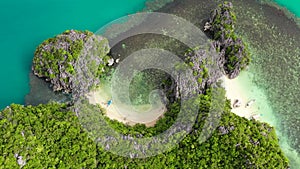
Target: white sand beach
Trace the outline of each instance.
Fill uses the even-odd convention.
[[[120,109],[127,110],[133,109],[128,106],[129,105],[118,104],[117,106],[114,102],[109,106],[107,106],[107,102],[113,97],[110,93],[110,89],[106,86],[102,86],[97,89],[87,94],[88,99],[91,104],[99,105],[106,110],[106,116],[110,118],[126,124],[132,126],[138,123],[143,124],[145,124],[147,127],[155,125],[157,120],[159,120],[167,110],[165,106],[161,104],[157,107],[153,108],[149,111],[146,111],[145,113],[137,111],[131,111],[127,113],[121,112],[123,113],[120,113]],[[150,105],[143,105],[135,108],[139,109],[147,109],[152,106]]]
[[[226,91],[226,96],[230,101],[231,99],[232,112],[242,117],[249,119],[253,117],[255,118],[259,118],[259,115],[257,107],[255,104],[256,100],[255,101],[252,105],[248,106],[247,105],[248,102],[255,99],[256,98],[252,98],[246,95],[243,88],[237,79],[228,79],[228,78],[224,76],[222,79],[223,81],[223,85]],[[240,103],[239,107],[234,107],[235,104],[234,103],[238,100]]]
[[[266,98],[264,94],[252,81],[251,73],[246,72],[242,72],[237,78],[233,79],[228,79],[225,75],[221,79],[223,82],[223,86],[226,90],[226,97],[231,100],[232,112],[242,117],[249,119],[253,118],[262,121],[267,122],[274,126],[276,120],[273,115]],[[161,118],[167,109],[164,105],[160,105],[156,107],[145,113],[141,113],[132,111],[125,113],[124,112],[120,113],[120,109],[125,109],[129,110],[128,105],[122,105],[114,103],[107,107],[107,103],[112,97],[111,93],[109,86],[104,84],[97,89],[90,92],[87,96],[91,104],[98,104],[106,110],[106,116],[110,118],[110,119],[114,119],[129,125],[134,125],[138,123],[146,124],[144,125],[149,126],[154,126],[157,120]],[[236,100],[239,100],[241,106],[237,107],[233,106]],[[152,105],[143,105],[142,109],[143,108]],[[251,101],[251,105],[246,105]]]
[[[232,112],[242,117],[244,117],[248,119],[254,118],[261,121],[267,122],[273,125],[276,123],[275,119],[272,113],[272,109],[269,106],[269,104],[265,95],[262,90],[257,87],[253,82],[253,75],[249,74],[250,73],[243,71],[237,78],[233,79],[229,79],[225,76],[224,75],[221,79],[223,82],[223,86],[226,90],[226,96],[230,101],[231,99],[232,107]],[[238,99],[240,103],[240,107],[234,107],[234,102]],[[248,107],[247,105],[250,101],[250,105]]]

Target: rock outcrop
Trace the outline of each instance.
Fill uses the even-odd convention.
[[[211,86],[216,84],[218,80],[222,77],[223,73],[222,67],[223,63],[222,59],[220,59],[220,53],[214,52],[216,50],[212,44],[208,49],[196,49],[185,54],[185,62],[188,66],[192,73],[182,73],[174,80],[177,82],[176,87],[175,93],[176,99],[179,99],[183,94],[179,89],[184,89],[184,94],[184,95],[189,96],[194,96],[200,94],[204,94],[206,90]]]
[[[211,37],[216,41],[212,42],[216,49],[216,51],[222,54],[221,57],[223,58],[224,62],[223,68],[227,76],[231,79],[237,77],[242,69],[246,68],[250,61],[250,53],[248,52],[246,44],[236,35],[234,27],[236,21],[236,17],[233,11],[233,7],[231,2],[225,2],[219,5],[216,9],[212,11],[208,23],[207,21],[204,27],[204,30],[209,33]]]
[[[91,32],[85,31],[68,30],[63,33],[53,38],[46,40],[41,44],[36,49],[32,67],[33,73],[37,76],[41,78],[45,78],[45,80],[50,82],[52,87],[54,91],[63,91],[67,93],[71,93],[74,86],[75,78],[78,74],[74,67],[83,67],[87,66],[94,76],[90,76],[90,78],[96,79],[107,70],[106,66],[110,57],[106,55],[110,51],[109,45],[107,39],[100,36],[95,35]],[[93,81],[94,83],[88,85],[95,85],[98,81]],[[79,62],[79,60],[87,60],[84,62]]]

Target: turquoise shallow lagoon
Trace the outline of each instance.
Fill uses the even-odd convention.
[[[146,0],[132,0],[128,1],[122,0],[113,0],[109,1],[105,0],[90,0],[86,1],[78,0],[48,0],[44,1],[36,0],[29,0],[25,1],[15,0],[8,0],[4,1],[0,1],[0,21],[1,25],[0,30],[0,35],[1,39],[0,44],[1,55],[0,70],[0,77],[1,81],[0,86],[0,109],[12,103],[16,103],[23,104],[25,95],[29,92],[30,88],[29,83],[29,74],[34,51],[36,46],[44,40],[62,32],[67,29],[74,29],[96,31],[102,26],[111,21],[125,15],[134,13],[144,8]]]
[[[250,38],[253,45],[252,47],[253,61],[250,65],[248,71],[242,73],[237,79],[240,85],[245,89],[245,93],[248,97],[257,99],[255,104],[258,106],[258,112],[261,116],[261,120],[270,124],[276,128],[276,132],[278,136],[280,145],[286,155],[289,159],[290,163],[292,169],[298,169],[300,165],[299,123],[300,125],[299,116],[300,115],[299,108],[299,74],[300,70],[299,63],[300,51],[299,49],[300,43],[298,34],[292,32],[296,30],[296,26],[291,23],[285,25],[285,27],[290,25],[292,29],[287,29],[290,36],[284,33],[284,27],[279,32],[278,25],[284,24],[280,18],[282,15],[282,11],[277,14],[275,10],[262,13],[258,16],[269,15],[266,20],[269,25],[276,25],[274,30],[268,29],[265,31],[256,31],[266,35],[260,37],[268,37],[268,40],[263,39],[259,40],[255,40],[258,37]],[[298,21],[300,18],[300,0],[276,0],[280,6],[287,9],[294,14]],[[256,34],[252,32],[247,35],[252,36]],[[256,23],[263,23],[258,20]],[[264,27],[258,27],[261,28],[268,28],[268,26]],[[259,43],[262,47],[257,47]],[[271,35],[267,35],[269,32]]]
[[[294,13],[297,17],[300,17],[300,0],[275,0],[276,3],[287,8],[290,12]]]

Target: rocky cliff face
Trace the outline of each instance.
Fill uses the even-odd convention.
[[[195,49],[186,53],[184,57],[185,65],[180,64],[180,65],[175,66],[175,71],[177,72],[177,76],[175,77],[175,81],[168,89],[174,93],[171,97],[172,100],[176,100],[184,98],[186,99],[194,97],[200,94],[205,94],[206,90],[210,87],[214,87],[217,83],[219,79],[223,76],[224,72],[223,67],[224,63],[224,59],[221,53],[216,52],[216,49],[214,43],[212,43],[205,49]]]
[[[92,87],[96,87],[100,82],[99,78],[104,75],[110,70],[109,66],[109,62],[111,62],[111,58],[107,55],[110,50],[108,40],[100,36],[93,35],[90,39],[86,41],[82,50],[81,55],[78,59],[74,65],[74,69],[76,73],[72,78],[72,82],[71,87],[73,90],[72,95],[75,100],[81,96],[85,95]]]
[[[54,91],[63,91],[67,93],[71,93],[74,88],[74,83],[80,83],[77,76],[83,76],[79,75],[78,68],[87,67],[92,74],[92,76],[89,76],[90,80],[86,81],[90,84],[80,84],[83,85],[90,85],[88,86],[96,85],[98,81],[93,79],[97,79],[101,74],[105,73],[107,69],[106,66],[110,57],[106,55],[110,51],[109,45],[107,39],[100,36],[95,35],[88,31],[82,31],[68,30],[61,34],[47,40],[37,47],[33,61],[32,71],[35,75],[41,78],[45,78],[45,80],[50,82],[52,87]]]
[[[219,53],[215,52],[215,47],[213,44],[208,48],[210,49],[198,49],[186,54],[186,61],[185,61],[190,67],[192,71],[192,76],[188,76],[180,77],[184,80],[176,80],[179,82],[178,86],[185,89],[190,88],[188,89],[194,88],[190,91],[197,91],[197,94],[203,94],[209,86],[215,85],[219,78],[220,79],[223,74],[223,70],[222,68],[224,61],[223,56],[222,58],[222,53]],[[192,95],[194,94],[190,93],[188,94]]]
[[[242,39],[237,36],[235,32],[234,26],[236,22],[236,17],[234,13],[232,7],[233,9],[232,3],[228,2],[223,2],[225,3],[219,5],[216,9],[212,11],[208,22],[204,25],[204,30],[208,32],[215,41],[213,44],[216,51],[220,53],[220,57],[222,57],[224,62],[223,68],[228,77],[232,79],[233,78],[237,77],[242,69],[246,68],[250,61],[250,55],[245,44]]]

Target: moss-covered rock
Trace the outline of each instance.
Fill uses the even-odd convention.
[[[197,79],[197,81],[199,93],[203,94],[207,88],[214,84],[218,81],[218,79],[222,77],[222,72],[219,68],[219,63],[217,63],[217,58],[215,58],[219,56],[213,56],[216,54],[214,50],[216,49],[212,47],[210,48],[205,50],[201,49],[195,49],[189,52],[189,51],[185,54],[186,58],[185,61],[190,67],[193,72],[193,77],[191,78]],[[185,80],[184,81],[188,79],[188,77],[183,79]],[[185,82],[188,83],[190,82]]]
[[[225,2],[221,4],[211,12],[210,20],[206,23],[205,28],[210,33],[212,38],[215,40],[214,45],[218,52],[222,54],[221,56],[223,60],[224,65],[223,67],[225,72],[229,78],[233,78],[237,77],[241,70],[242,70],[248,66],[250,62],[250,53],[248,52],[247,45],[236,35],[234,26],[236,22],[236,16],[233,10],[233,6],[231,2]]]
[[[55,37],[46,40],[41,44],[37,48],[34,56],[32,69],[34,74],[51,82],[54,91],[64,91],[68,93],[72,92],[74,79],[73,77],[77,75],[76,69],[75,67],[79,58],[87,57],[87,53],[90,55],[97,55],[97,57],[88,57],[95,60],[94,65],[85,65],[95,70],[95,78],[96,78],[106,71],[106,66],[110,58],[106,55],[109,51],[109,45],[107,39],[100,36],[95,35],[91,32],[85,31],[68,30]],[[88,51],[92,49],[98,49],[92,54]]]

